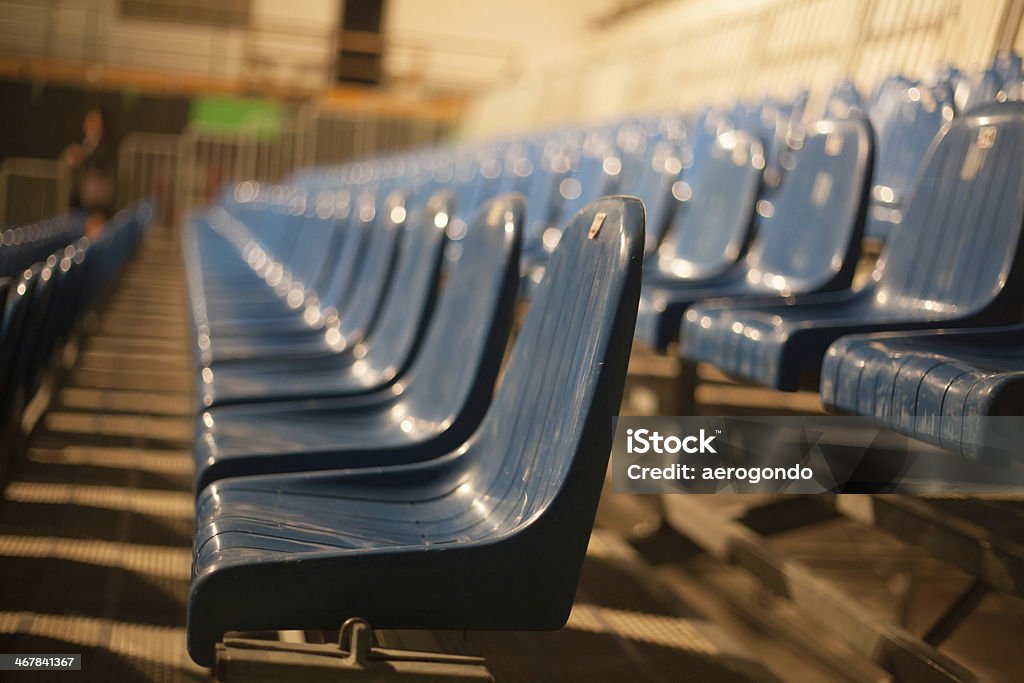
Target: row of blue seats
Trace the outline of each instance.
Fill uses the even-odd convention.
[[[1022,307],[1020,244],[1022,193],[1019,145],[1024,108],[1016,101],[978,106],[943,126],[928,148],[899,209],[899,216],[867,286],[853,292],[850,287],[866,211],[869,216],[881,206],[877,192],[863,193],[866,177],[884,172],[886,148],[878,141],[873,169],[869,160],[870,137],[852,121],[811,131],[789,179],[766,216],[759,210],[757,236],[743,260],[732,266],[731,280],[680,278],[668,283],[647,279],[637,336],[662,349],[678,338],[680,356],[687,361],[711,363],[729,374],[789,392],[820,378],[822,401],[831,409],[874,417],[882,424],[971,458],[1005,461],[1011,456],[979,418],[1021,413],[1014,341],[1018,326],[990,328],[1019,322]],[[982,326],[974,331],[941,330],[909,338],[904,334],[872,336],[865,333]],[[811,204],[829,210],[815,214]]]
[[[816,375],[829,343],[849,332],[906,329],[1005,322],[1017,315],[1021,299],[1017,258],[1021,216],[1021,165],[1017,148],[1022,132],[1024,105],[1015,102],[981,107],[944,129],[926,159],[918,181],[902,211],[903,221],[890,237],[867,286],[851,292],[849,276],[844,277],[838,292],[807,296],[815,290],[794,286],[775,302],[714,301],[688,306],[680,331],[680,352],[685,358],[709,362],[770,387],[787,390],[799,389],[803,375]],[[794,244],[788,254],[811,255]],[[843,235],[843,249],[856,242]],[[848,216],[847,226],[856,226],[854,217]]]
[[[39,387],[47,370],[52,366],[58,353],[75,333],[84,315],[107,290],[122,267],[136,250],[153,209],[146,203],[116,214],[99,238],[91,240],[81,236],[85,217],[78,212],[7,232],[0,248],[0,261],[11,274],[0,277],[0,440],[5,451],[19,434],[22,412]]]
[[[32,224],[4,230],[0,242],[0,278],[17,277],[24,269],[37,262],[42,261],[57,250],[73,242],[83,234],[84,223],[80,214],[73,213]]]
[[[683,347],[718,328],[712,316],[692,317],[702,299],[730,297],[734,306],[786,306],[848,298],[866,224],[873,218],[893,232],[886,253],[908,253],[924,207],[955,191],[954,166],[966,189],[1011,169],[1010,154],[987,153],[985,130],[1019,119],[1017,102],[958,111],[955,86],[889,79],[864,110],[844,85],[829,100],[832,115],[802,128],[802,99],[684,115],[663,115],[470,147],[435,149],[296,174],[286,186],[245,182],[227,188],[215,207],[189,224],[184,249],[194,319],[199,403],[195,444],[197,524],[188,631],[192,658],[209,664],[217,642],[227,630],[334,628],[347,616],[366,616],[379,628],[542,628],[558,626],[568,613],[605,468],[610,436],[607,425],[618,405],[642,284],[638,338],[664,347],[685,327]],[[496,393],[517,290],[533,298]],[[986,254],[952,246],[975,269]],[[933,178],[916,172],[923,158],[938,166]],[[955,230],[940,228],[929,244],[943,244]],[[631,193],[642,199],[602,198],[608,192]],[[999,150],[1016,136],[999,132]]]
[[[227,593],[221,584],[237,562],[244,577],[251,562],[274,562],[283,549],[308,550],[304,528],[319,527],[322,541],[347,546],[352,531],[329,508],[306,510],[312,484],[325,488],[328,475],[297,475],[306,471],[384,469],[399,483],[406,468],[419,472],[417,462],[452,459],[498,409],[489,405],[506,339],[520,266],[508,267],[510,255],[485,242],[470,214],[480,198],[497,189],[519,189],[538,202],[543,221],[527,222],[526,234],[556,253],[563,238],[547,221],[566,210],[595,176],[622,174],[624,154],[587,157],[588,164],[574,165],[570,152],[614,138],[616,148],[639,150],[645,158],[648,208],[685,198],[686,188],[672,185],[716,141],[711,122],[752,145],[746,179],[755,186],[766,161],[760,140],[709,113],[701,117],[703,150],[684,145],[686,128],[683,117],[654,117],[611,131],[563,132],[545,140],[447,155],[446,150],[296,177],[292,187],[245,182],[227,190],[214,210],[191,225],[186,255],[195,323],[200,405],[195,446],[197,506],[196,580],[190,602],[190,649],[199,661],[209,661],[213,644],[225,630],[301,624],[295,607],[271,606],[245,620],[232,620],[234,604],[260,585],[244,581]],[[256,481],[281,493],[288,502],[257,519],[251,513],[264,495],[247,493]],[[569,329],[529,355],[574,354],[578,330]],[[593,284],[567,286],[549,274],[531,286],[579,295],[592,293]],[[594,512],[583,506],[567,539],[586,537]],[[530,427],[507,422],[505,438],[532,448],[538,445],[514,432]],[[443,205],[422,204],[438,188],[448,188]],[[561,583],[559,604],[569,607],[573,584]],[[469,497],[464,503],[485,510],[500,502]],[[582,555],[562,554],[563,572],[579,563]],[[334,570],[353,561],[341,551],[328,565]],[[389,527],[360,522],[361,533],[382,533]],[[318,583],[310,584],[311,594],[296,604],[317,604]],[[342,603],[323,619],[337,620],[348,606]],[[615,395],[600,395],[610,411],[619,403]],[[591,210],[588,228],[608,219]],[[361,615],[392,619],[382,607]],[[553,405],[544,400],[537,415],[549,415]],[[238,515],[247,516],[247,526],[234,528]],[[263,552],[243,553],[256,542]],[[440,620],[433,627],[464,625]],[[546,464],[536,477],[549,478]]]
[[[319,216],[338,211],[337,193],[298,223],[296,196],[272,188],[281,202],[261,205],[259,190],[238,204],[232,198],[192,223],[186,239],[186,258],[199,352],[214,350],[219,320],[244,329],[243,319],[273,326],[313,310],[324,318],[321,334],[348,328],[346,321],[366,307],[377,309],[360,340],[343,343],[324,370],[305,354],[300,327],[294,354],[280,338],[271,358],[215,362],[200,369],[200,384],[228,365],[273,373],[274,392],[247,396],[239,383],[230,404],[214,401],[200,413],[196,446],[196,533],[188,621],[189,650],[196,662],[211,664],[215,645],[226,631],[292,628],[335,628],[346,616],[359,615],[381,628],[558,628],[569,614],[612,443],[608,425],[621,399],[641,281],[644,234],[643,206],[636,199],[606,198],[583,209],[567,227],[507,360],[504,382],[494,391],[512,324],[525,219],[522,196],[502,194],[463,219],[457,208],[460,186],[418,195],[392,189],[341,224],[341,246]],[[296,280],[301,275],[314,282],[350,275],[352,292],[346,312],[323,314]],[[309,242],[335,246],[335,258],[306,248]],[[348,242],[363,240],[356,257],[346,258]]]

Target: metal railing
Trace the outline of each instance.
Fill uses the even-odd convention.
[[[93,70],[146,71],[165,76],[187,75],[206,83],[235,84],[248,88],[274,87],[301,92],[317,92],[332,82],[335,47],[335,33],[331,24],[311,21],[298,25],[289,17],[263,17],[261,22],[238,26],[190,22],[183,18],[175,21],[140,21],[121,14],[116,1],[0,0],[0,56],[79,66]]]
[[[162,225],[173,225],[190,210],[210,202],[224,183],[251,178],[273,181],[281,180],[299,167],[333,163],[435,142],[447,133],[446,124],[434,120],[394,116],[376,116],[369,112],[340,112],[308,108],[300,110],[291,126],[276,134],[259,134],[247,132],[215,132],[188,130],[179,135],[132,133],[123,138],[119,153],[118,182],[118,202],[124,204],[146,196],[157,197]]]
[[[332,11],[325,9],[319,19],[308,17],[300,21],[291,16],[252,15],[246,24],[232,25],[190,20],[174,0],[163,0],[174,19],[141,21],[119,10],[119,0],[0,0],[0,56],[38,64],[53,63],[58,71],[72,65],[89,71],[90,79],[104,71],[141,78],[146,82],[163,79],[177,87],[175,76],[197,81],[196,87],[235,87],[239,89],[275,89],[293,93],[318,92],[334,83],[336,55],[344,45]],[[400,35],[374,34],[385,69],[384,80],[406,87],[421,87],[428,91],[463,94],[496,84],[518,72],[519,62],[512,42],[496,42],[467,36],[405,31]],[[347,32],[353,44],[360,42],[359,32]]]
[[[65,211],[69,203],[71,186],[70,168],[63,161],[20,157],[11,157],[0,163],[0,226],[32,223]]]
[[[141,133],[131,133],[122,140],[119,151],[117,201],[122,206],[145,197],[154,197],[157,201],[160,222],[164,225],[173,225],[177,219],[176,208],[178,204],[175,197],[180,169],[180,135]]]
[[[298,123],[303,142],[301,165],[316,165],[336,163],[356,158],[433,143],[447,134],[447,123],[434,119],[382,114],[371,110],[343,112],[319,109],[311,106],[300,112]]]

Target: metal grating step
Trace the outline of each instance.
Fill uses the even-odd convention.
[[[176,417],[107,414],[103,413],[59,412],[50,412],[44,418],[43,428],[51,436],[57,434],[72,435],[77,434],[133,440],[169,442],[186,445],[192,440],[194,424],[191,419]]]
[[[164,416],[191,417],[194,413],[191,397],[172,393],[159,393],[140,391],[107,390],[83,387],[65,387],[59,395],[56,403],[62,409],[125,413]]]
[[[178,370],[158,370],[154,369],[141,371],[75,369],[70,378],[71,385],[77,387],[119,390],[128,390],[165,393],[187,394],[193,386],[193,381],[188,373]]]

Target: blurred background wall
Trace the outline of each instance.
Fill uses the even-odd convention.
[[[58,155],[65,145],[80,138],[82,116],[91,107],[102,106],[109,116],[123,166],[121,196],[124,202],[154,192],[164,197],[172,221],[177,207],[205,200],[224,181],[242,177],[281,178],[297,166],[332,163],[453,137],[470,140],[568,123],[584,124],[637,113],[774,96],[786,99],[807,88],[812,114],[838,79],[850,76],[863,93],[894,72],[916,79],[945,63],[970,72],[989,62],[995,49],[1024,48],[1020,32],[1024,0],[631,0],[301,0],[0,0],[0,184],[26,181],[47,189],[33,194],[51,199],[17,212],[18,218],[55,213],[68,186]],[[11,219],[10,209],[0,205],[0,224]],[[0,191],[7,198],[26,194]]]
[[[464,120],[464,132],[472,137],[570,121],[590,122],[638,111],[676,107],[684,108],[771,95],[787,97],[806,87],[811,92],[809,111],[817,111],[829,88],[840,78],[851,77],[865,93],[886,76],[900,72],[915,79],[944,62],[969,71],[989,63],[994,50],[1024,46],[1024,36],[1017,34],[1024,5],[1020,0],[735,0],[714,3],[691,0],[627,0],[593,5],[585,31],[564,34],[558,54],[530,53],[517,79],[497,85],[473,101]]]

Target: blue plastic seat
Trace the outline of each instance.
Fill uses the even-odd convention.
[[[25,270],[16,278],[9,281],[10,286],[6,293],[2,319],[0,319],[0,385],[3,389],[0,393],[0,431],[13,419],[18,402],[25,397],[18,395],[21,390],[19,376],[24,368],[15,364],[23,353],[22,349],[26,335],[31,305],[35,297],[34,291],[43,264],[35,264]]]
[[[792,100],[773,103],[769,111],[773,111],[774,121],[774,130],[772,136],[764,141],[766,157],[764,176],[764,183],[767,189],[777,189],[782,183],[787,171],[791,164],[793,152],[799,146],[802,133],[803,118],[808,104],[809,94],[807,90],[801,90]]]
[[[876,136],[876,146],[874,182],[865,233],[868,238],[884,240],[902,219],[903,206],[912,188],[924,158],[940,130],[953,119],[954,110],[951,90],[945,87],[929,88],[913,82],[899,82],[890,87],[883,96],[875,102],[869,114]]]
[[[992,70],[997,74],[1002,85],[1022,79],[1022,58],[1015,50],[1000,50],[995,55],[991,66]]]
[[[575,217],[555,250],[511,355],[504,380],[479,430],[460,447],[435,461],[368,471],[342,471],[229,479],[213,484],[199,498],[187,627],[189,653],[199,664],[212,664],[215,645],[227,631],[296,628],[335,628],[348,616],[359,615],[379,628],[479,629],[556,629],[563,625],[571,609],[605,474],[612,436],[610,425],[621,401],[640,286],[644,238],[642,205],[635,199],[607,197]]]
[[[251,265],[248,257],[261,245],[255,240],[248,240],[240,250],[234,243],[213,259],[203,258],[203,268],[214,273],[210,283],[212,288],[206,307],[215,334],[219,337],[244,334],[247,326],[257,332],[261,329],[274,329],[275,322],[288,324],[308,298],[323,293],[329,282],[319,267],[307,274],[313,278],[309,279],[296,271],[304,265],[296,262],[301,256],[294,253],[285,255],[264,251],[270,263],[280,265],[280,271],[266,266],[258,270]],[[308,228],[300,238],[322,252],[324,265],[329,261],[333,274],[335,261],[344,251],[344,243],[339,245],[329,259],[325,256],[334,245],[333,236],[318,241]],[[219,225],[218,215],[207,217],[207,225]],[[315,220],[333,232],[331,221]],[[346,234],[359,232],[357,227],[343,230]],[[231,280],[225,277],[230,269]]]
[[[427,459],[456,448],[478,425],[490,401],[510,331],[519,276],[518,264],[524,206],[519,195],[503,195],[481,208],[464,238],[449,244],[445,282],[419,353],[398,385],[357,397],[227,406],[205,410],[197,422],[195,446],[196,492],[219,478],[262,473],[385,466]]]
[[[858,333],[1006,323],[1018,316],[1024,284],[1020,237],[1024,207],[1024,103],[1005,103],[982,107],[954,121],[933,145],[905,209],[903,224],[892,234],[869,285],[858,292],[840,292],[753,307],[740,301],[708,302],[688,310],[682,332],[680,355],[690,360],[711,363],[730,373],[779,390],[798,390],[803,379],[817,374],[827,347],[840,336]]]
[[[957,113],[962,114],[970,113],[973,109],[996,101],[998,93],[1002,87],[1003,83],[998,73],[992,69],[987,69],[960,78],[957,82],[954,97]]]
[[[411,215],[388,295],[383,302],[373,334],[364,340],[352,343],[342,337],[339,330],[336,335],[324,336],[328,343],[338,347],[339,352],[328,356],[283,358],[273,361],[257,360],[225,361],[203,369],[197,389],[199,406],[207,408],[216,405],[371,393],[391,384],[404,372],[418,348],[438,290],[443,248],[450,219],[454,214],[454,199],[449,191],[435,196],[423,209]]]
[[[637,340],[661,351],[677,338],[684,311],[699,300],[723,297],[780,297],[849,288],[859,254],[872,168],[872,136],[869,123],[861,116],[842,120],[825,120],[809,128],[793,169],[771,199],[758,201],[754,241],[743,259],[716,276],[700,279],[679,278],[675,283],[661,282],[645,289],[638,316]],[[715,185],[713,189],[732,200],[734,188]],[[718,228],[717,224],[702,227],[710,233]]]
[[[669,119],[664,133],[651,146],[651,155],[634,185],[622,187],[624,193],[639,197],[644,203],[646,211],[646,250],[649,254],[655,252],[670,234],[677,231],[676,224],[686,221],[685,215],[693,194],[692,187],[721,132],[736,128],[723,112],[712,109],[703,109],[697,116],[689,132],[683,132]],[[760,134],[754,133],[758,139],[764,142]]]
[[[364,340],[370,334],[393,279],[409,205],[406,193],[395,191],[384,197],[371,220],[360,220],[350,238],[355,242],[350,253],[341,254],[337,263],[339,287],[330,289],[327,295],[341,305],[339,309],[311,294],[296,298],[294,307],[282,302],[276,316],[266,313],[256,317],[210,320],[210,347],[206,365],[216,366],[225,361],[325,356],[350,348]],[[345,278],[343,268],[353,269],[356,273]],[[328,334],[338,339],[333,345],[328,342]],[[366,242],[361,250],[359,242]]]
[[[676,200],[686,201],[686,209],[678,215],[655,257],[648,259],[644,274],[645,286],[711,278],[721,275],[742,256],[750,239],[755,205],[760,190],[765,161],[761,139],[744,131],[729,130],[716,137],[703,153],[703,160],[673,190]]]
[[[523,250],[524,258],[527,254],[543,251],[543,233],[554,223],[557,201],[558,187],[571,170],[571,160],[561,144],[551,141],[532,145],[527,156],[520,161],[524,177],[525,193],[530,213],[524,239]]]
[[[924,85],[931,87],[946,87],[955,93],[957,85],[964,76],[959,69],[951,64],[940,64],[928,71],[923,80]]]
[[[549,255],[560,239],[562,225],[582,208],[600,197],[616,192],[622,161],[600,135],[592,134],[580,149],[570,153],[570,171],[559,180],[548,225],[540,232],[540,240],[524,246],[524,268],[528,274],[530,288],[535,286],[543,277]]]
[[[855,83],[847,78],[837,82],[829,94],[823,109],[822,118],[837,119],[846,118],[852,114],[859,113],[864,110],[863,100]]]
[[[58,350],[71,338],[84,314],[108,287],[138,246],[143,230],[153,215],[147,203],[121,211],[113,217],[102,234],[91,242],[84,238],[78,238],[47,255],[40,261],[23,270],[19,277],[11,281],[0,314],[0,430],[16,421],[25,405],[37,391]],[[59,242],[77,235],[78,230],[64,231],[43,231],[46,244],[55,234]],[[23,254],[37,253],[30,249]]]
[[[1019,101],[1024,100],[1024,79],[1018,79],[1006,83],[1000,92],[997,96],[997,101]]]
[[[985,417],[1024,415],[1024,325],[1008,327],[933,331],[915,334],[887,333],[843,337],[830,346],[823,363],[820,390],[823,403],[831,410],[870,416],[885,426],[949,450],[972,460],[1005,461],[1009,453],[1005,442],[987,433]],[[1018,440],[1014,446],[1020,460]],[[998,420],[990,424],[998,429]]]
[[[674,218],[680,202],[672,193],[673,187],[679,180],[683,171],[686,156],[685,139],[667,134],[659,134],[645,141],[645,149],[640,162],[628,177],[624,177],[620,188],[623,193],[640,198],[646,208],[647,227],[646,231],[648,252],[654,251],[662,241]]]
[[[85,220],[84,214],[80,212],[73,212],[25,226],[6,229],[0,236],[0,277],[18,277],[22,271],[35,263],[43,261],[51,254],[80,237],[83,231]]]
[[[260,196],[240,202],[224,202],[208,214],[206,224],[210,229],[198,233],[202,246],[202,266],[209,279],[206,306],[210,321],[223,329],[225,334],[232,332],[232,324],[241,325],[253,318],[282,319],[294,316],[295,311],[288,301],[296,285],[314,295],[324,296],[331,285],[331,279],[338,271],[336,261],[344,255],[348,240],[355,241],[351,248],[358,249],[377,208],[375,202],[384,198],[385,190],[376,188],[359,193],[353,215],[346,214],[340,221],[332,216],[322,217],[315,215],[296,216],[280,215],[287,208],[260,202]],[[275,276],[276,286],[268,278],[275,264],[280,267]],[[337,240],[339,248],[331,252]],[[258,252],[266,258],[254,258]]]

